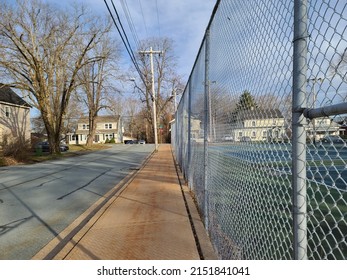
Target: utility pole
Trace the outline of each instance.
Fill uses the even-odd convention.
[[[156,153],[158,150],[158,144],[157,127],[156,100],[155,90],[154,79],[154,71],[153,58],[153,54],[159,54],[159,55],[163,53],[162,51],[153,51],[152,47],[151,46],[149,51],[141,51],[138,53],[143,54],[149,54],[150,56],[151,69],[152,81],[152,98],[153,122],[154,132],[155,148]]]

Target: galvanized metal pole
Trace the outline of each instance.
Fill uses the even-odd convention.
[[[307,69],[307,40],[308,36],[307,25],[307,0],[294,0],[294,35],[293,46],[294,50],[293,59],[293,105],[292,128],[292,170],[293,208],[293,215],[294,259],[307,259],[307,216],[306,193],[306,134],[305,125],[307,121],[304,116],[303,112],[306,106],[306,89],[307,79],[306,75]]]
[[[343,103],[337,104],[319,108],[311,109],[305,109],[304,112],[305,117],[312,119],[316,118],[332,116],[342,114],[347,114],[347,102],[345,102]]]
[[[190,175],[191,157],[191,108],[191,93],[192,87],[191,85],[192,83],[189,79],[188,84],[188,92],[185,92],[185,94],[188,94],[188,133],[188,159],[187,170],[186,179],[189,179],[186,181],[188,181],[189,188],[191,188],[191,184],[189,182],[191,181],[190,179]]]
[[[204,108],[205,114],[204,112],[205,117],[204,124],[204,219],[205,227],[208,231],[209,226],[208,211],[208,154],[208,149],[209,129],[210,129],[208,125],[210,116],[209,113],[209,71],[210,49],[210,31],[208,27],[205,34],[205,72],[204,95]]]

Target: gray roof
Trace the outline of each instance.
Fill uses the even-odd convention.
[[[104,123],[105,122],[118,122],[120,118],[120,116],[119,115],[115,116],[105,115],[107,116],[97,116],[96,118],[96,122],[100,123],[100,122]],[[89,121],[88,117],[83,117],[78,120],[78,123],[88,123]]]
[[[29,104],[20,97],[8,86],[1,83],[0,84],[0,102],[4,102],[16,105],[22,106],[31,107]]]
[[[253,109],[247,110],[242,111],[237,114],[238,119],[244,120],[259,119],[266,119],[283,118],[283,116],[279,109],[262,109],[257,108]]]

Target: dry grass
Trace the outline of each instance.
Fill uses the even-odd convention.
[[[1,150],[0,153],[0,167],[2,166],[6,166],[22,164],[31,164],[44,161],[57,159],[61,159],[66,157],[70,157],[77,156],[95,151],[106,149],[111,147],[110,145],[100,144],[95,144],[91,147],[87,147],[84,145],[69,145],[69,151],[56,155],[52,155],[47,153],[43,153],[42,155],[38,155],[34,152],[28,156],[24,159],[20,161],[11,156],[4,156]]]

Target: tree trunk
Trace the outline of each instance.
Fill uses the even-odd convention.
[[[93,141],[95,137],[96,131],[96,116],[94,114],[90,113],[89,118],[89,132],[86,145],[87,147],[91,147],[93,145]]]

